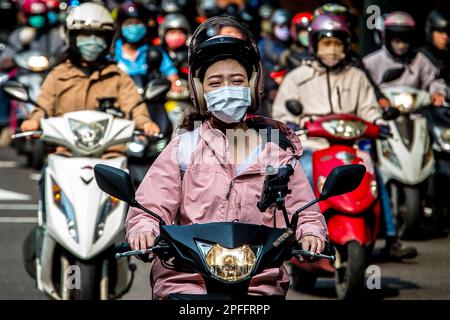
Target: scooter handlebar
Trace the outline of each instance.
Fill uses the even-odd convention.
[[[148,135],[141,130],[134,130],[133,134],[136,136],[143,136],[151,138],[155,137],[156,138],[164,138],[164,135],[161,133],[156,134],[152,135]]]
[[[15,134],[11,135],[11,139],[16,139],[28,137],[39,136],[42,134],[42,131],[38,130],[34,131],[28,131],[22,132]]]

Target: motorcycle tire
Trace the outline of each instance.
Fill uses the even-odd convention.
[[[22,253],[23,253],[23,261],[25,269],[29,276],[36,280],[36,234],[39,227],[35,226],[28,234],[24,241]]]
[[[405,211],[401,215],[403,221],[402,222],[399,229],[399,234],[402,239],[409,239],[414,238],[418,234],[420,223],[420,217],[422,210],[422,203],[420,190],[415,187],[404,186],[403,190],[405,198]]]
[[[99,269],[95,263],[91,263],[83,261],[77,259],[74,264],[79,268],[80,274],[80,289],[73,289],[73,292],[72,296],[74,300],[98,300],[99,295],[98,292],[98,286],[99,282],[98,280],[99,276],[98,275]]]
[[[291,274],[291,285],[294,290],[301,292],[308,293],[312,292],[315,287],[317,276],[314,274],[310,272],[304,270],[295,265],[292,265]]]
[[[335,275],[335,289],[338,299],[345,300],[356,299],[364,289],[365,270],[366,262],[366,250],[362,245],[355,241],[350,241],[344,248],[345,252],[339,256],[346,257],[346,261],[342,262],[341,267],[336,270]]]

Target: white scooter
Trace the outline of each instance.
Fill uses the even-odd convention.
[[[434,160],[428,132],[426,118],[415,112],[419,108],[430,104],[430,97],[427,92],[403,86],[382,87],[383,94],[391,101],[391,106],[397,110],[398,115],[395,119],[388,122],[392,135],[388,140],[377,140],[377,150],[382,176],[390,191],[394,213],[399,224],[399,233],[401,237],[409,237],[417,233],[421,215],[424,210],[424,200],[428,191],[428,183],[434,169]]]
[[[59,154],[49,154],[44,175],[45,194],[38,213],[38,226],[29,236],[24,245],[24,255],[27,272],[36,277],[38,289],[55,299],[115,299],[126,293],[131,285],[133,278],[134,267],[129,260],[119,261],[114,260],[114,244],[125,238],[123,226],[127,208],[126,204],[102,192],[95,182],[93,168],[98,164],[104,164],[123,169],[127,168],[127,159],[123,156],[107,159],[99,158],[107,148],[130,141],[136,133],[133,121],[117,118],[106,112],[84,110],[65,114],[61,117],[43,118],[41,122],[41,131],[18,133],[14,138],[39,135],[41,140],[67,148],[74,155],[70,157]],[[8,82],[3,89],[7,95],[20,101],[34,103],[30,100],[27,88],[17,82]]]

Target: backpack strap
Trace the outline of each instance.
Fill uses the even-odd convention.
[[[199,139],[199,129],[201,128],[196,128],[195,130],[183,133],[180,137],[177,153],[181,179],[182,180],[185,172],[187,168],[191,161],[191,156],[195,149],[198,143]]]

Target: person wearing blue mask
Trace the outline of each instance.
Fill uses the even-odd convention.
[[[48,25],[51,26],[59,26],[61,21],[60,1],[58,0],[46,0],[45,3],[47,7],[47,17]]]
[[[50,25],[48,18],[48,9],[46,3],[42,0],[24,0],[21,6],[21,10],[24,18],[23,25],[10,34],[8,41],[8,45],[5,49],[0,57],[0,69],[7,70],[14,67],[14,56],[18,53],[29,50],[33,50],[50,57],[56,57],[65,50],[63,35],[59,28]]]
[[[172,82],[172,87],[176,87],[175,81],[179,79],[177,70],[170,58],[162,49],[149,44],[147,22],[150,18],[150,12],[137,2],[132,1],[128,1],[119,6],[116,21],[117,26],[116,31],[118,34],[114,46],[114,58],[120,68],[132,77],[138,87],[143,89],[150,80],[163,76]]]

